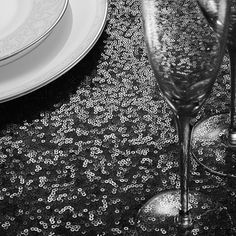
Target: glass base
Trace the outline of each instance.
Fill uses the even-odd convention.
[[[212,116],[200,122],[192,129],[192,145],[191,149],[194,159],[207,170],[212,173],[223,177],[227,177],[236,178],[236,145],[231,145],[229,141],[229,134],[230,118],[229,114],[222,114],[218,115]]]
[[[139,210],[136,225],[136,236],[157,236],[161,235],[172,236],[205,235],[234,235],[231,231],[233,228],[233,223],[225,207],[213,199],[199,192],[190,191],[189,198],[189,210],[191,217],[191,227],[183,229],[180,225],[179,213],[180,205],[180,191],[176,190],[168,191],[158,194],[151,199]]]

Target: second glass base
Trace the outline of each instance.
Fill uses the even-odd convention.
[[[190,191],[189,198],[189,210],[191,214],[192,224],[191,228],[184,230],[179,227],[180,192],[181,191],[176,190],[168,191],[158,194],[148,201],[138,212],[136,228],[136,236],[154,236],[165,235],[172,236],[205,235],[232,235],[231,229],[233,228],[230,216],[228,213],[226,208],[216,201],[210,198],[210,197],[199,192]]]
[[[222,114],[218,115],[212,116],[200,122],[192,129],[192,153],[195,160],[206,169],[210,172],[214,174],[226,177],[236,178],[236,145],[235,147],[229,144],[228,139],[229,134],[230,118],[229,114]]]

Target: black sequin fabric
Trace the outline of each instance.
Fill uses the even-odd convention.
[[[155,87],[154,75],[148,60],[143,35],[139,0],[110,0],[107,21],[104,31],[97,43],[87,56],[72,69],[56,81],[33,93],[0,105],[0,121],[1,126],[0,141],[0,235],[15,236],[25,235],[60,236],[105,236],[119,235],[132,236],[135,232],[135,218],[139,209],[144,203],[158,192],[179,187],[178,162],[178,139],[172,112]],[[190,184],[194,188],[213,195],[227,208],[232,220],[232,235],[236,235],[236,186],[233,180],[223,179],[209,174],[193,162]],[[230,91],[229,60],[226,54],[211,95],[192,122],[192,124],[204,117],[229,111]]]

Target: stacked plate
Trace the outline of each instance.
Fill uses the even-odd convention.
[[[1,5],[0,12],[0,102],[2,102],[13,99],[33,91],[45,85],[54,80],[70,69],[85,56],[95,43],[103,30],[105,24],[107,12],[107,0],[20,0],[0,0]]]

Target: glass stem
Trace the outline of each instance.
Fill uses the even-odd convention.
[[[235,120],[236,114],[236,107],[235,109],[236,102],[236,72],[236,48],[232,47],[230,46],[232,45],[228,45],[228,50],[230,58],[231,80],[231,102],[230,121],[229,140],[230,144],[235,145],[236,145],[236,118]]]
[[[190,152],[190,137],[191,133],[190,126],[190,117],[184,114],[180,114],[177,118],[179,140],[179,143],[181,148],[180,157],[180,164],[179,162],[180,170],[180,176],[181,200],[180,198],[181,204],[181,210],[179,216],[179,223],[181,227],[185,228],[189,228],[192,224],[192,220],[188,210],[189,200],[189,176],[190,160],[189,156]]]

